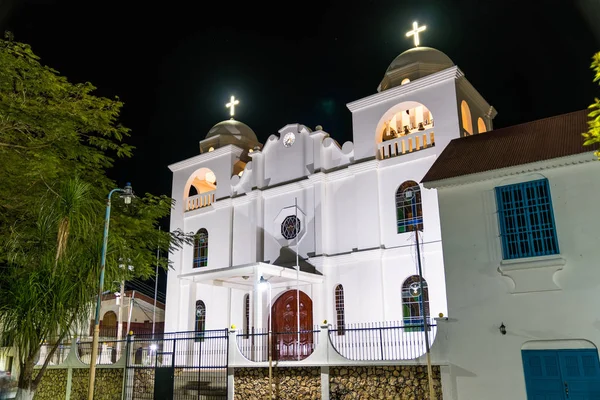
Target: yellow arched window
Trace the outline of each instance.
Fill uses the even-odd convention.
[[[466,101],[463,100],[461,103],[461,110],[462,126],[465,131],[470,135],[474,134],[473,133],[473,127],[471,114],[470,109]]]
[[[481,117],[479,117],[477,122],[478,128],[478,133],[482,133],[487,132],[487,128],[485,123]]]

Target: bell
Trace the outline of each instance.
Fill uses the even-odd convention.
[[[422,122],[419,122],[418,126],[418,130],[421,131],[425,130],[424,126]]]
[[[410,131],[407,124],[406,126],[405,124],[404,129],[404,134],[410,134]]]

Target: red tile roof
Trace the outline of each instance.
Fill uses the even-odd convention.
[[[519,165],[588,152],[596,150],[599,146],[583,146],[584,139],[581,134],[588,130],[588,110],[581,110],[492,131],[477,135],[452,140],[440,155],[425,176],[421,182],[429,182],[472,174]]]

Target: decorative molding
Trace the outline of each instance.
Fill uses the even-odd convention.
[[[462,89],[467,98],[479,109],[486,113],[492,107],[475,88],[467,79],[464,75],[457,79],[457,86]],[[493,119],[497,113],[497,112],[490,118]],[[460,103],[459,106],[460,109]]]
[[[305,183],[300,182],[309,180],[304,177],[300,180],[289,183],[269,188],[269,187],[262,188],[258,189],[261,190],[264,198],[269,198],[277,196],[283,194],[295,191],[300,191],[307,187]]]
[[[203,153],[188,159],[169,165],[168,168],[173,172],[175,172],[183,169],[221,157],[221,156],[233,154],[238,157],[242,154],[243,150],[237,146],[230,144],[225,146],[218,148],[211,152]]]
[[[424,149],[401,155],[384,159],[378,161],[378,167],[381,169],[401,164],[424,160],[429,158],[433,158],[431,166],[439,154],[438,153],[439,147],[433,146]]]
[[[503,260],[498,268],[498,272],[503,276],[510,278],[514,282],[514,287],[509,289],[512,294],[562,290],[556,283],[553,278],[555,273],[563,269],[566,263],[566,259],[559,255],[550,255],[552,256],[534,257],[512,260]]]
[[[348,165],[348,170],[354,174],[356,174],[364,172],[378,169],[379,165],[380,165],[380,161],[376,159],[366,161]]]
[[[536,162],[532,163],[524,164],[498,169],[455,177],[435,181],[431,181],[423,183],[424,187],[430,189],[438,189],[447,187],[464,185],[474,183],[515,175],[534,172],[566,166],[585,163],[593,161],[597,161],[593,151],[583,153]]]
[[[327,174],[321,171],[317,172],[316,172],[310,175],[308,175],[308,180],[314,183],[318,183],[327,181]]]
[[[216,210],[214,206],[215,203],[212,203],[211,205],[193,210],[191,211],[184,211],[183,215],[184,219],[186,219],[200,215],[209,213],[217,211]]]
[[[210,205],[214,207],[214,208],[218,210],[219,209],[230,208],[232,205],[232,198],[230,197],[225,197],[227,198],[222,198],[215,201],[215,202]]]
[[[406,245],[389,248],[376,248],[357,250],[350,252],[334,254],[324,254],[317,256],[308,258],[308,261],[316,267],[321,267],[329,265],[341,265],[374,260],[380,260],[410,255],[415,246],[411,243]],[[431,241],[422,243],[425,252],[429,253],[442,252],[441,241]]]
[[[447,80],[454,79],[464,76],[464,75],[457,66],[453,66],[437,73],[412,81],[410,85],[401,85],[347,104],[348,109],[352,112],[355,112],[381,103],[410,93],[417,90],[434,85]]]

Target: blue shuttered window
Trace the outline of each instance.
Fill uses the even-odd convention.
[[[559,250],[555,227],[550,190],[547,179],[539,180],[498,187],[495,189],[498,209],[498,214],[504,259],[511,259],[558,254]]]

